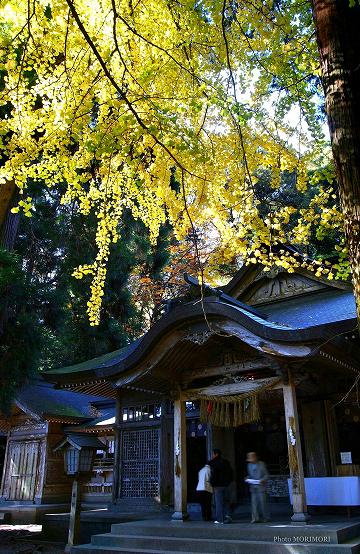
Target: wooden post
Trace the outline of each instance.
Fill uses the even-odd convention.
[[[80,482],[77,476],[73,481],[72,487],[71,504],[71,509],[70,514],[69,525],[68,542],[65,549],[65,552],[70,552],[73,545],[79,544],[80,540],[80,523],[81,503]]]
[[[11,431],[8,431],[7,439],[4,459],[0,494],[1,494],[0,499],[2,501],[7,500],[7,496],[9,487],[9,484],[11,480],[10,471],[10,463],[11,463],[9,458],[10,444]]]
[[[174,400],[174,511],[172,518],[173,520],[184,521],[189,518],[187,511],[187,472],[186,449],[186,407],[185,402],[180,398]]]
[[[310,519],[307,509],[305,489],[303,465],[300,435],[295,387],[290,370],[288,371],[288,383],[283,385],[283,391],[287,437],[290,475],[292,483],[292,493],[293,515],[290,519],[295,523],[307,523]]]
[[[118,389],[116,399],[115,424],[115,437],[114,460],[113,473],[112,496],[112,501],[113,505],[116,504],[120,496],[121,480],[121,432],[120,425],[122,421],[122,414],[121,391]]]

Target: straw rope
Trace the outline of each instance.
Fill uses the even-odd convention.
[[[203,394],[201,390],[193,390],[185,391],[187,398],[193,400],[206,400],[221,403],[232,403],[236,402],[241,399],[250,398],[272,388],[281,382],[281,378],[276,378],[272,377],[266,380],[262,380],[262,384],[251,390],[247,392],[239,393],[232,395],[228,394],[224,395],[218,395],[214,394],[210,395]],[[254,380],[254,385],[256,382]]]
[[[215,426],[228,427],[234,427],[259,421],[260,417],[259,394],[272,388],[282,380],[271,378],[250,392],[235,395],[217,396],[202,395],[200,390],[196,395],[200,402],[200,421],[203,423],[210,423]]]
[[[241,425],[255,422],[260,420],[260,411],[258,394],[254,394],[251,398],[247,398],[243,400],[238,399],[237,402],[232,403],[216,402],[202,399],[200,403],[200,421],[203,423],[210,423],[215,426],[228,427],[237,427]]]

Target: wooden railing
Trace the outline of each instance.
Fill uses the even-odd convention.
[[[111,494],[112,490],[112,483],[85,483],[82,488],[83,493],[87,493],[106,494]]]
[[[112,458],[95,458],[93,466],[93,471],[95,471],[101,469],[106,470],[108,471],[113,469],[114,459]]]

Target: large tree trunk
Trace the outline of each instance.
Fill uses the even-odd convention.
[[[338,182],[339,186],[350,260],[357,304],[358,319],[360,323],[360,6],[349,7],[350,0],[313,0],[313,12],[319,49],[327,115]]]
[[[5,189],[0,189],[0,248],[9,251],[13,250],[18,230],[20,217],[18,213],[15,214],[11,213],[11,208],[17,204],[18,200],[18,196],[14,188],[5,185]],[[9,317],[9,304],[6,298],[0,311],[0,338],[3,334]],[[0,272],[2,268],[0,262]]]
[[[11,252],[14,248],[15,243],[17,236],[18,228],[19,226],[20,216],[18,213],[14,214],[9,210],[6,216],[3,224],[0,228],[0,247]]]
[[[7,182],[0,184],[0,228],[1,228],[7,215],[9,208],[16,191],[16,186],[14,181],[7,181]]]
[[[14,182],[15,181],[8,181],[0,185],[0,248],[11,251],[13,249],[17,234],[19,221],[19,214],[12,214],[11,209],[18,204],[19,197],[18,190]]]

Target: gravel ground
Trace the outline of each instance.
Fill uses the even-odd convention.
[[[5,554],[63,554],[65,545],[41,541],[40,535],[42,526],[40,525],[0,525],[0,553]]]

